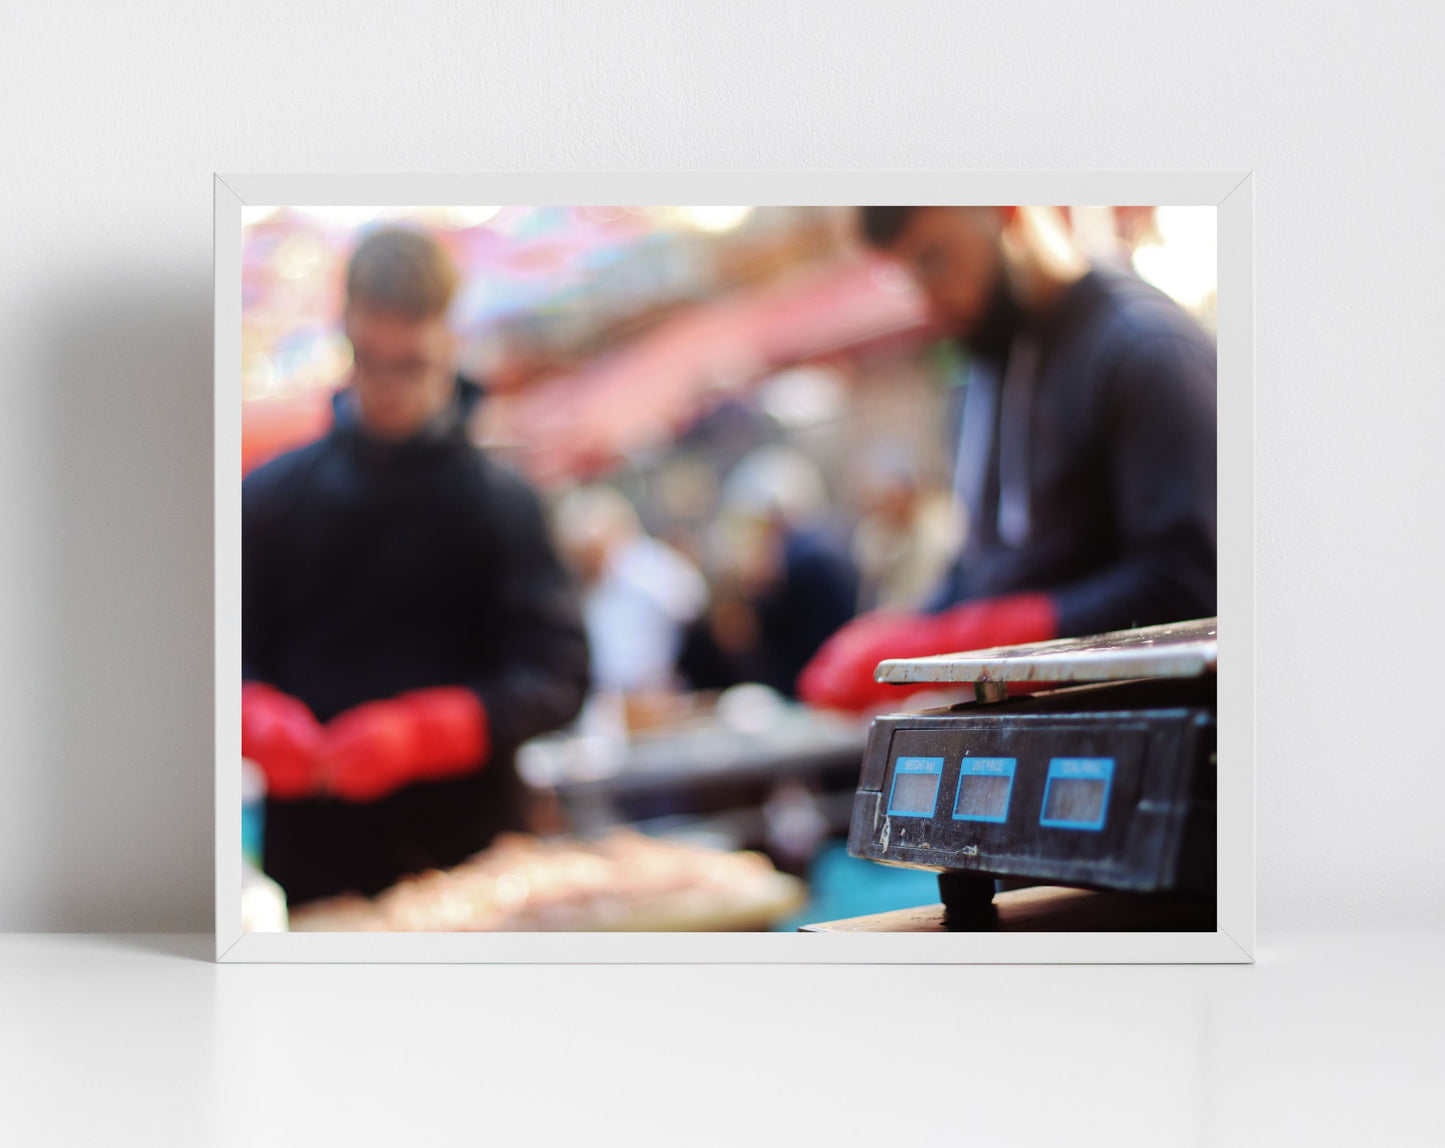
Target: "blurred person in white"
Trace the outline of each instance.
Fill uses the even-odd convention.
[[[860,609],[923,607],[934,593],[963,537],[963,513],[946,491],[930,489],[921,482],[910,452],[898,444],[884,443],[869,451],[862,463],[862,517],[852,535],[851,551],[861,578]]]
[[[674,666],[681,647],[683,628],[699,616],[707,602],[707,586],[701,573],[685,556],[644,531],[634,508],[621,493],[610,487],[599,485],[571,490],[557,505],[554,522],[561,549],[581,579],[584,616],[590,648],[594,688],[632,695],[664,691],[676,687]]]

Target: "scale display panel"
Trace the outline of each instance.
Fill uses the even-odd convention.
[[[1114,766],[1113,758],[1053,758],[1049,764],[1039,824],[1046,827],[1094,831],[1100,831],[1104,825]]]
[[[959,820],[996,823],[1005,823],[1018,759],[997,757],[965,758],[960,762],[958,783],[952,818]]]
[[[889,816],[931,818],[935,812],[943,765],[943,757],[900,757],[896,762],[888,809]]]
[[[1210,678],[1087,686],[989,704],[966,704],[917,714],[884,715],[874,721],[861,772],[850,830],[849,849],[854,856],[942,873],[962,872],[1126,891],[1212,891],[1214,880],[1214,679]]]

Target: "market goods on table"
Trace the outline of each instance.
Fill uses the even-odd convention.
[[[595,840],[548,840],[520,834],[503,835],[490,848],[453,869],[409,876],[372,899],[347,894],[294,908],[289,916],[292,931],[669,931],[764,928],[801,908],[807,894],[802,881],[777,871],[764,855],[748,852],[723,852],[619,829]]]

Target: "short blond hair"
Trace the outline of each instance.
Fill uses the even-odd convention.
[[[459,281],[459,275],[445,248],[429,233],[395,226],[380,228],[367,235],[353,252],[348,268],[346,283],[348,303],[403,314],[413,318],[431,318],[443,315],[447,312]]]

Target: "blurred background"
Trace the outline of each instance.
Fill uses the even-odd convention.
[[[692,874],[696,888],[653,899],[641,917],[613,904],[609,927],[777,928],[936,901],[934,875],[851,860],[843,849],[867,720],[811,711],[792,699],[795,676],[823,639],[858,612],[883,606],[918,607],[931,593],[968,529],[950,494],[965,360],[929,319],[909,277],[858,242],[855,207],[247,207],[243,248],[243,469],[324,434],[352,352],[339,327],[346,260],[368,228],[398,221],[425,227],[441,239],[465,277],[451,314],[463,346],[460,370],[487,390],[470,429],[474,441],[525,475],[545,496],[558,546],[581,584],[596,689],[572,727],[524,745],[517,764],[531,795],[532,838],[476,869],[492,916],[414,886],[381,924],[372,904],[330,905],[291,927],[601,927],[561,894],[549,908],[537,891],[578,860],[584,841],[611,840],[606,863]],[[1212,329],[1217,279],[1213,207],[1064,207],[1075,237],[1094,259],[1126,267],[1168,292]],[[259,839],[253,786],[246,842],[254,861]]]

